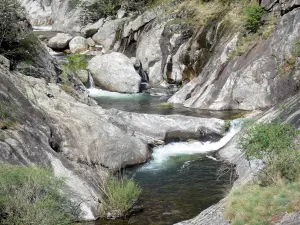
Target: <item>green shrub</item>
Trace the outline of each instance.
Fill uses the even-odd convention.
[[[93,3],[92,4],[88,2],[84,1],[79,4],[79,6],[82,10],[81,11],[80,18],[82,23],[84,24],[91,23],[95,22],[101,18],[104,18],[110,16],[115,16],[117,12],[121,5],[121,1],[119,0],[98,0]]]
[[[19,27],[18,23],[20,15],[21,15],[23,10],[22,9],[18,0],[1,0],[0,3],[0,48],[4,42],[8,46],[12,44],[12,43],[18,35],[16,35],[20,32],[18,31]]]
[[[64,181],[54,177],[52,173],[48,170],[40,169],[32,166],[28,167],[0,164],[0,224],[8,224],[37,225],[41,224],[45,225],[70,224],[79,218],[80,213],[78,207],[71,202],[60,192],[64,185]]]
[[[245,14],[245,26],[247,30],[254,33],[258,30],[261,24],[261,19],[265,14],[266,13],[264,9],[258,5],[250,5],[246,7]]]
[[[262,174],[264,183],[271,183],[279,177],[281,177],[291,181],[293,181],[299,178],[300,168],[299,164],[300,162],[300,152],[296,148],[294,142],[295,136],[300,133],[291,127],[292,126],[285,124],[273,123],[263,124],[249,125],[243,132],[239,139],[239,145],[242,150],[246,155],[248,159],[254,159],[254,158],[263,160],[266,164],[266,167]]]
[[[63,71],[67,73],[70,72],[75,73],[79,70],[83,69],[87,69],[88,63],[86,57],[78,53],[74,53],[76,54],[71,54],[66,57],[68,63],[63,66]]]
[[[104,193],[103,204],[101,209],[104,214],[110,213],[114,215],[113,217],[124,217],[137,201],[140,195],[142,190],[139,185],[135,183],[132,179],[126,178],[121,178],[121,179],[111,176],[110,176],[107,181],[103,186],[102,190]]]
[[[282,216],[287,212],[291,213],[300,210],[300,182],[295,182],[291,183],[285,182],[279,180],[278,183],[266,187],[262,187],[258,185],[249,185],[242,187],[236,189],[232,191],[228,197],[227,202],[225,209],[225,216],[230,220],[232,225],[242,225],[246,224],[251,225],[275,224],[276,220]]]

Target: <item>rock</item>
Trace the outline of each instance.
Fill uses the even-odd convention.
[[[52,30],[63,32],[67,30],[69,32],[80,32],[81,23],[80,20],[81,8],[77,6],[79,1],[65,0],[64,1],[58,0],[45,0],[41,1],[31,0],[20,0],[21,4],[25,9],[27,16],[27,18],[33,26],[47,26],[52,25]]]
[[[163,30],[161,27],[157,26],[157,27],[151,29],[147,32],[142,34],[139,43],[138,48],[137,46],[136,58],[140,60],[145,71],[149,71],[149,69],[152,65],[161,60],[162,56],[162,54],[159,41]]]
[[[291,71],[284,75],[280,74],[280,68],[284,67],[287,59],[291,56],[295,43],[300,34],[300,17],[299,8],[297,8],[282,17],[274,33],[271,37],[256,44],[247,52],[243,56],[235,58],[228,63],[226,60],[232,47],[233,43],[236,43],[237,39],[235,34],[228,42],[219,41],[220,44],[215,47],[214,54],[210,59],[200,74],[196,78],[186,85],[169,100],[169,102],[176,103],[181,103],[187,107],[216,110],[225,109],[236,109],[251,110],[270,107],[284,99],[296,93],[298,89],[295,85],[298,81],[297,71]]]
[[[82,37],[78,36],[76,37],[74,37],[69,43],[69,47],[72,53],[76,53],[83,52],[87,50],[88,50],[89,45],[88,44],[86,39]]]
[[[9,60],[3,56],[1,54],[0,57],[0,65],[2,65],[7,68],[10,68],[10,60]]]
[[[104,23],[104,18],[99,19],[96,23],[92,24],[91,23],[87,25],[81,30],[81,34],[86,38],[92,37],[99,29]]]
[[[91,72],[94,78],[95,84],[105,88],[106,89],[112,91],[127,93],[132,93],[139,92],[139,87],[141,82],[141,78],[132,65],[130,59],[121,53],[115,53],[106,54],[102,56],[97,56],[90,60],[88,68]]]
[[[162,74],[162,70],[161,66],[162,62],[161,61],[157,61],[153,66],[149,68],[149,73],[148,75],[149,79],[149,83],[151,87],[159,87],[163,80]]]
[[[47,46],[53,49],[62,50],[68,47],[69,42],[71,41],[73,37],[71,35],[63,33],[59,33],[54,37],[53,37],[49,40]]]
[[[76,72],[76,76],[85,84],[88,83],[89,72],[86,70],[79,70]]]
[[[276,223],[276,225],[298,225],[300,220],[300,212],[296,212],[294,213],[287,213],[284,215],[279,223]]]
[[[92,38],[88,38],[87,40],[87,44],[91,47],[95,47],[95,43],[93,39]]]
[[[120,19],[124,17],[126,13],[126,11],[122,9],[119,9],[117,13],[117,18]]]
[[[156,18],[157,14],[156,10],[147,10],[147,11],[143,13],[143,14],[139,16],[135,19],[131,21],[127,24],[124,27],[123,33],[123,37],[127,37],[131,34],[130,33],[138,31],[139,29],[148,23]]]
[[[38,38],[42,41],[44,41],[48,39],[49,38],[45,35],[39,35]]]
[[[92,37],[95,42],[100,44],[101,43],[105,49],[109,49],[112,48],[115,41],[119,41],[118,40],[119,37],[116,36],[120,35],[121,29],[121,24],[123,24],[126,19],[126,18],[121,19],[111,20],[104,23],[102,27],[100,27],[97,33]]]

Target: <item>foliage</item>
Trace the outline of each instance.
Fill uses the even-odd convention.
[[[87,60],[84,55],[78,54],[80,53],[74,53],[76,54],[71,54],[66,57],[68,63],[63,66],[63,71],[67,73],[69,72],[74,73],[76,73],[78,70],[85,69],[87,68],[88,64]]]
[[[292,181],[297,179],[299,176],[300,169],[299,165],[300,161],[300,152],[296,148],[294,141],[295,137],[299,132],[291,127],[292,126],[286,124],[272,123],[266,124],[258,124],[254,125],[252,124],[247,127],[242,134],[239,139],[239,145],[243,151],[246,155],[248,159],[253,159],[255,158],[263,160],[266,164],[266,167],[262,174],[264,183],[271,183],[279,177]]]
[[[137,201],[142,191],[139,185],[131,179],[125,177],[119,178],[114,177],[110,176],[105,184],[103,185],[102,190],[104,192],[105,196],[103,200],[103,204],[102,211],[105,213],[112,212],[118,217],[126,216],[126,214],[132,207]]]
[[[31,166],[27,167],[4,164],[0,164],[0,224],[10,224],[37,225],[41,224],[46,225],[69,224],[78,219],[79,212],[77,207],[71,202],[60,192],[64,185],[64,181],[54,177],[50,170],[41,169]]]
[[[231,224],[235,225],[242,224],[256,225],[261,224],[275,224],[276,218],[280,218],[282,216],[287,212],[291,213],[300,210],[300,196],[299,192],[300,188],[300,182],[295,182],[289,183],[278,180],[278,182],[269,186],[264,187],[254,184],[241,187],[231,192],[228,199],[225,209],[225,216],[231,220]]]
[[[19,25],[18,24],[19,17],[22,12],[22,9],[18,0],[1,0],[0,3],[0,47],[5,43],[6,45],[10,46],[17,36],[18,32]]]
[[[224,133],[228,131],[229,131],[231,124],[231,120],[225,120],[225,122],[222,128],[222,133]]]
[[[254,33],[258,30],[261,24],[261,19],[265,14],[266,13],[264,9],[258,5],[254,4],[256,5],[250,5],[246,7],[245,12],[245,26],[247,30]]]
[[[121,2],[120,0],[98,0],[93,3],[85,2],[84,1],[79,4],[79,7],[82,8],[80,18],[82,23],[84,24],[91,23],[95,22],[101,18],[103,18],[116,15],[117,12],[121,5],[120,6]]]
[[[12,107],[9,103],[9,102],[4,101],[0,101],[0,129],[4,130],[10,128],[15,124],[16,120],[13,114],[14,111]]]

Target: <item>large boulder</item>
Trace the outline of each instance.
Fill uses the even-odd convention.
[[[89,38],[87,37],[91,37],[99,30],[100,26],[101,28],[104,22],[104,20],[102,17],[100,20],[95,23],[92,24],[92,23],[87,24],[81,31],[81,33],[84,37]]]
[[[57,35],[51,38],[48,42],[47,46],[53,49],[62,50],[68,47],[69,42],[71,41],[73,37],[71,35],[63,33],[58,33]]]
[[[125,18],[123,19],[110,20],[104,23],[99,29],[97,33],[92,36],[94,37],[92,37],[94,41],[100,44],[102,44],[105,49],[109,49],[113,47],[113,45],[118,39],[121,34],[121,24],[123,24],[126,20]]]
[[[140,82],[141,84],[141,78],[134,68],[131,61],[128,57],[121,53],[113,52],[115,53],[106,54],[101,56],[97,56],[90,60],[88,68],[91,72],[94,78],[95,84],[99,86],[103,87],[108,90],[113,91],[127,93],[132,93],[139,92]]]
[[[80,36],[76,36],[78,37],[74,37],[69,43],[69,47],[72,53],[77,53],[86,51],[89,47],[89,46],[86,39]]]

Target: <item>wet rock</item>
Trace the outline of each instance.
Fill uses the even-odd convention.
[[[134,68],[129,58],[121,53],[114,52],[112,53],[94,57],[89,63],[88,67],[92,74],[94,78],[95,84],[105,88],[106,89],[112,91],[127,93],[134,93],[139,92],[139,87],[141,82],[141,78]]]
[[[68,47],[69,42],[71,41],[73,37],[71,35],[63,33],[59,33],[54,37],[53,37],[49,40],[47,46],[53,49],[62,50]]]
[[[89,46],[86,39],[82,37],[78,36],[76,37],[74,37],[69,43],[69,47],[72,53],[78,53],[83,52],[87,50]]]

